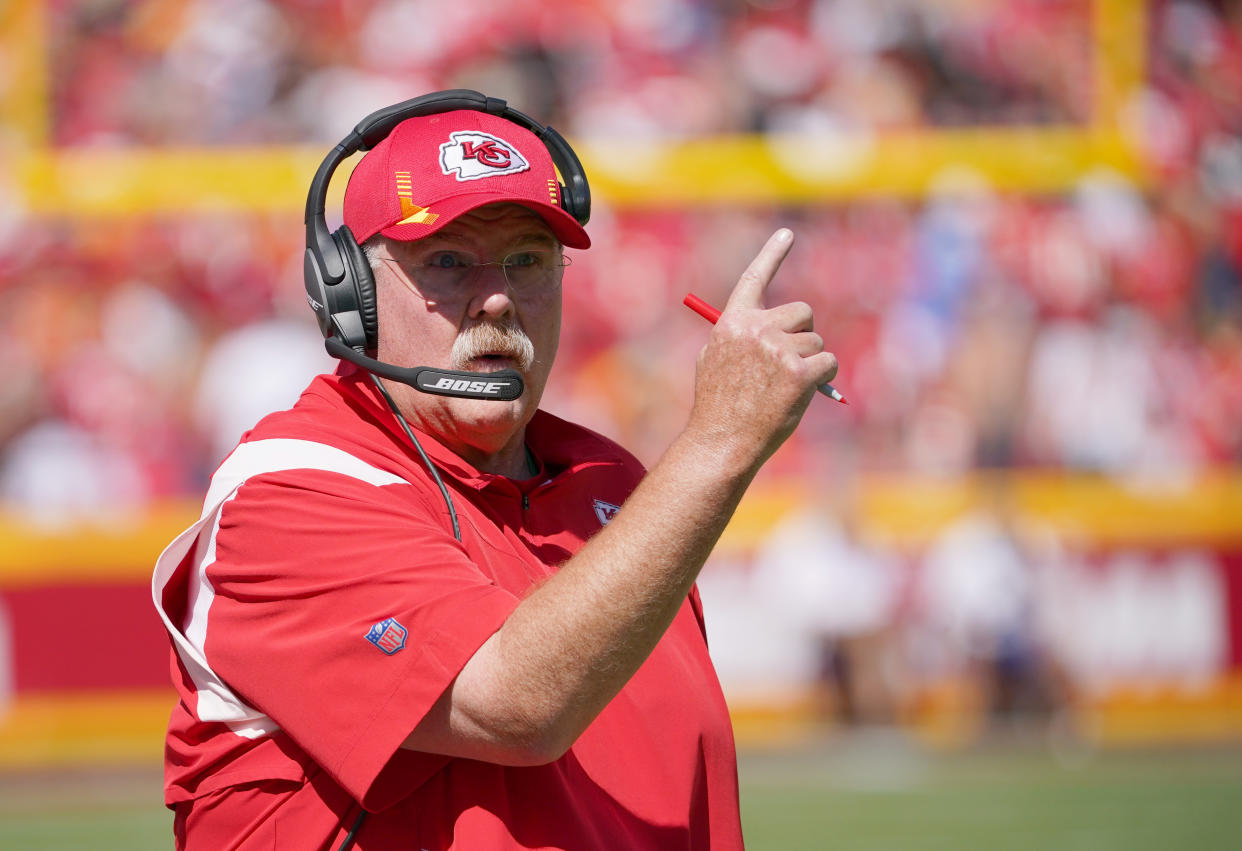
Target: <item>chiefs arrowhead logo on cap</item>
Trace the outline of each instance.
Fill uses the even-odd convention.
[[[459,182],[520,172],[531,168],[528,162],[511,144],[498,137],[478,130],[452,132],[449,141],[440,145],[440,163],[444,175],[454,175]]]

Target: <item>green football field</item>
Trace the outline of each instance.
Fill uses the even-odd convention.
[[[796,849],[1051,849],[1055,850],[1242,849],[1242,747],[1230,747],[1058,754],[1039,747],[1006,745],[946,755],[928,753],[895,736],[870,736],[781,751],[745,751],[740,762],[744,824],[749,851]],[[89,849],[139,851],[170,848],[169,814],[159,805],[159,776],[151,770],[93,771],[0,775],[0,849]]]

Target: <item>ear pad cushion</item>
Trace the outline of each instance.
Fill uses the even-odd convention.
[[[378,344],[378,311],[376,290],[373,272],[363,250],[358,244],[347,226],[342,226],[333,235],[341,255],[346,262],[356,290],[358,310],[361,316],[365,334],[365,346],[367,353],[373,356]]]

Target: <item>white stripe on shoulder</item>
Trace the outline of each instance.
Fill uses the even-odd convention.
[[[276,438],[242,443],[224,460],[213,476],[204,502],[203,516],[220,503],[234,490],[248,479],[261,474],[298,469],[311,469],[339,473],[378,486],[407,483],[405,479],[366,463],[348,452],[326,444],[297,439]]]
[[[240,444],[218,468],[211,481],[199,520],[166,548],[157,561],[152,580],[153,601],[198,692],[197,714],[201,720],[224,722],[238,735],[253,739],[280,729],[273,720],[244,702],[212,669],[205,653],[210,609],[216,595],[207,571],[214,560],[221,510],[247,480],[260,474],[299,469],[311,469],[338,473],[378,486],[407,483],[400,477],[371,465],[338,448],[316,442],[293,439],[269,439]],[[186,578],[187,614],[184,624],[175,624],[163,607],[163,593],[180,565],[193,548],[192,570]]]

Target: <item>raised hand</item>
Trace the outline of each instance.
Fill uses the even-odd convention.
[[[832,379],[837,370],[836,356],[824,351],[823,339],[813,330],[813,314],[808,304],[797,302],[765,308],[766,290],[793,244],[793,233],[782,228],[772,235],[739,279],[698,361],[694,407],[689,428],[747,463],[760,464],[793,432],[817,386]]]

